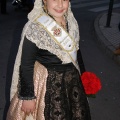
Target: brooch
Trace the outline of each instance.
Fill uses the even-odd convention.
[[[55,26],[52,28],[53,34],[55,37],[60,37],[62,33],[62,32],[61,28],[57,28],[57,26]]]

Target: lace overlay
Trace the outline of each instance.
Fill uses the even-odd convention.
[[[51,37],[39,24],[35,23],[31,23],[31,24],[28,29],[26,33],[26,35],[27,39],[31,41],[36,44],[38,48],[47,50],[56,55],[64,62],[62,63],[67,63],[71,62],[71,60],[67,54],[67,53],[64,52],[59,46],[60,45],[57,45]]]
[[[14,67],[12,79],[11,90],[10,97],[10,101],[12,99],[15,94],[17,90],[18,83],[19,79],[19,67],[21,63],[22,46],[23,44],[25,34],[28,28],[28,26],[32,23],[30,21],[26,23],[23,29],[21,37],[21,41],[19,46],[18,51],[15,62]]]
[[[79,74],[77,70],[73,67],[70,67],[72,68],[68,70],[68,69],[60,71],[58,69],[58,71],[51,69],[53,70],[48,69],[48,76],[46,89],[45,100],[45,112],[44,110],[45,116],[45,120],[91,120],[90,115],[89,107],[88,104],[86,96],[84,92],[84,90],[81,82],[79,78]]]

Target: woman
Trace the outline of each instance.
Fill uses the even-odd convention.
[[[80,79],[80,71],[77,60],[77,52],[79,52],[79,34],[78,25],[71,11],[69,0],[36,0],[34,6],[33,10],[27,15],[29,20],[25,26],[23,31],[22,38],[19,48],[15,63],[12,83],[11,90],[11,104],[7,116],[7,120],[49,120],[91,120],[89,108],[87,99],[84,90],[83,86]]]

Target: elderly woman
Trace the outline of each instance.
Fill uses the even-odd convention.
[[[69,0],[36,0],[34,4],[34,8],[28,15],[29,20],[25,26],[23,30],[21,41],[15,63],[14,68],[12,83],[11,90],[11,104],[7,116],[7,120],[91,120],[88,102],[86,96],[83,86],[81,82],[80,77],[81,72],[78,64],[77,57],[78,59],[77,53],[79,53],[79,30],[78,25],[71,11],[70,4]]]

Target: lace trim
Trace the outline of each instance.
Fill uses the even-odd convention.
[[[15,62],[14,67],[12,79],[11,88],[10,97],[10,101],[12,99],[16,92],[18,87],[19,73],[19,68],[21,61],[21,59],[22,47],[25,34],[28,27],[31,23],[30,21],[26,23],[23,29],[22,35],[21,36],[21,40],[18,51]]]
[[[60,45],[57,45],[51,37],[39,24],[35,23],[31,23],[31,24],[28,29],[26,33],[26,35],[27,39],[33,42],[34,43],[35,43],[38,48],[47,50],[54,54],[58,56],[59,60],[60,58],[62,62],[63,60],[63,63],[67,63],[71,62],[71,60],[67,54],[67,53],[62,50],[59,46]]]
[[[22,100],[31,100],[36,99],[36,96],[32,97],[23,97],[19,95],[18,94],[18,98]]]
[[[68,11],[69,15],[68,13],[67,19],[68,23],[69,34],[73,37],[75,41],[77,46],[76,45],[78,51],[79,47],[79,43],[80,39],[79,31],[79,27],[77,21],[76,21],[72,12]]]

